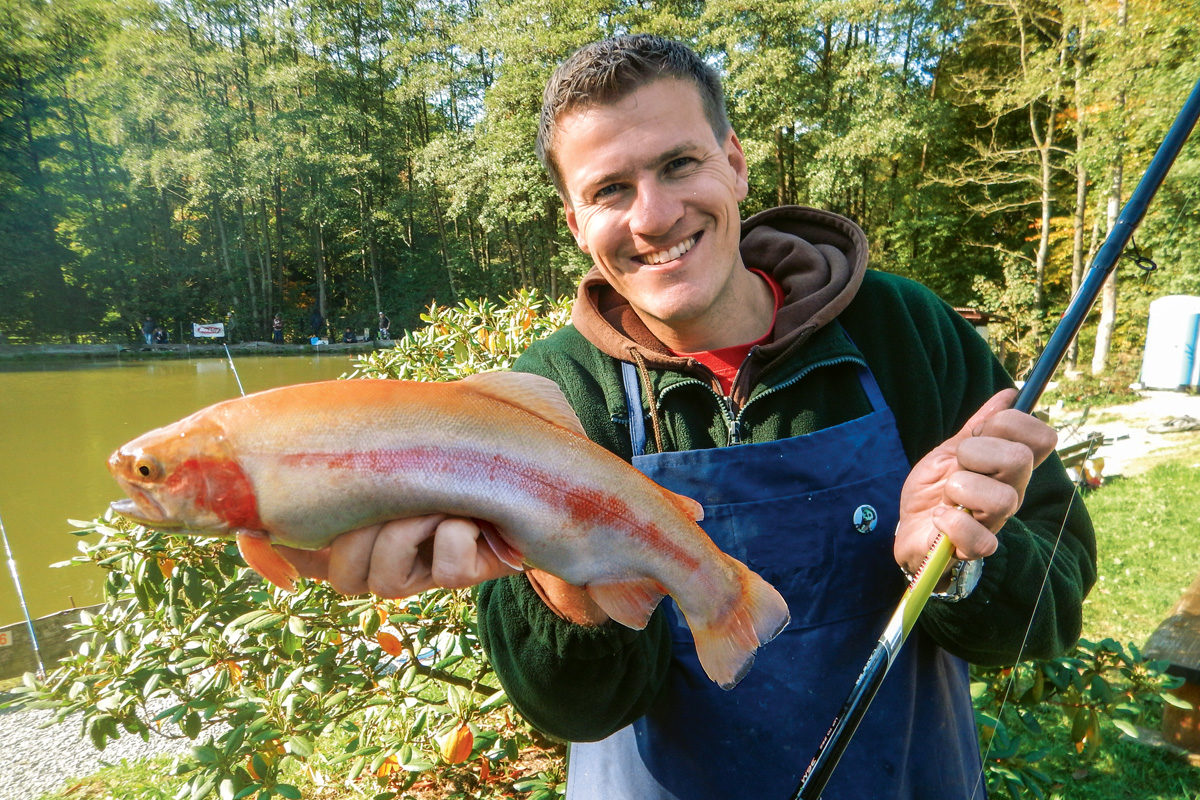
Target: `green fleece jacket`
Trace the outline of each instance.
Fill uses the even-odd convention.
[[[723,397],[712,374],[695,360],[673,356],[657,343],[595,270],[582,282],[571,325],[533,346],[517,362],[516,369],[541,374],[558,382],[593,440],[627,459],[631,458],[627,412],[618,360],[641,362],[654,402],[643,393],[649,452],[721,447],[802,435],[852,419],[871,411],[855,372],[860,363],[871,368],[895,417],[910,464],[954,434],[991,395],[1012,383],[983,340],[956,312],[914,281],[866,269],[866,238],[850,220],[811,209],[789,207],[765,212],[743,223],[742,255],[746,265],[770,272],[786,291],[771,343],[754,349],[739,371],[731,398]],[[670,641],[661,608],[642,632],[611,622],[591,628],[566,622],[550,612],[522,574],[483,584],[478,593],[479,636],[515,708],[541,731],[573,742],[601,739],[642,715],[654,701],[671,663]],[[998,664],[1061,653],[1079,637],[1082,601],[1095,579],[1095,540],[1090,521],[1057,457],[1052,456],[1033,473],[1021,510],[1000,530],[998,551],[986,559],[981,581],[972,595],[957,604],[931,601],[919,622],[943,648],[974,663]],[[1033,613],[1047,568],[1050,578]],[[1032,627],[1023,652],[1020,646],[1032,616]]]

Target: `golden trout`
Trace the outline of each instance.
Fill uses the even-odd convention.
[[[271,545],[313,550],[323,548],[343,532],[386,520],[438,513],[478,519],[495,554],[513,567],[533,566],[583,588],[613,620],[641,630],[664,595],[674,597],[693,634],[699,659],[710,678],[729,689],[748,671],[757,648],[785,628],[790,616],[784,599],[765,580],[717,548],[696,523],[703,515],[700,504],[658,486],[625,461],[587,439],[579,421],[554,381],[530,374],[495,371],[444,384],[387,380],[343,380],[288,386],[218,403],[126,443],[109,458],[109,468],[130,499],[111,504],[115,512],[151,527],[235,536],[246,562],[277,585],[290,589],[297,572]]]

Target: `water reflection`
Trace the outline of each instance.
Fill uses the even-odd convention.
[[[38,616],[99,600],[102,576],[93,568],[50,569],[50,565],[76,555],[77,540],[67,519],[91,520],[121,494],[104,466],[108,455],[126,440],[203,407],[238,394],[237,381],[225,358],[199,359],[41,366],[0,372],[0,509],[32,615]],[[234,363],[247,393],[294,383],[335,378],[352,369],[350,357],[327,355],[295,357],[235,356]],[[0,577],[0,626],[22,619],[15,589],[6,569]]]

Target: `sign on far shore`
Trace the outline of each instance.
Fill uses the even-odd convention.
[[[197,338],[220,338],[225,336],[225,327],[224,323],[205,324],[193,323],[193,336]]]

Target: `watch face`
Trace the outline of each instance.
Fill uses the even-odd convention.
[[[954,589],[957,596],[964,599],[975,589],[982,575],[983,559],[972,560],[961,563]]]

